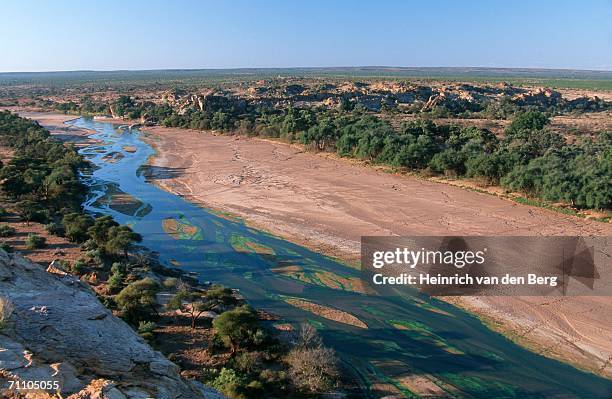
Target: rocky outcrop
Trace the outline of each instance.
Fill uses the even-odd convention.
[[[534,106],[544,110],[548,107],[558,106],[562,100],[562,94],[556,91],[548,88],[538,88],[525,93],[516,94],[512,99],[517,105],[526,106]]]
[[[57,267],[52,267],[48,270],[17,255],[12,255],[0,250],[0,301],[8,306],[0,306],[0,341],[0,397],[29,397],[44,398],[48,397],[79,398],[211,398],[223,398],[215,391],[208,389],[199,383],[182,379],[177,366],[155,351],[125,323],[116,317],[100,303],[89,286]],[[18,391],[8,389],[10,381],[44,381],[51,389],[39,391]],[[57,382],[58,390],[52,389],[53,382]]]

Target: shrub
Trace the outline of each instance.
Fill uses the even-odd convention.
[[[138,330],[138,334],[146,341],[150,344],[152,344],[153,343],[155,339],[155,335],[154,331],[157,327],[156,323],[155,323],[151,321],[140,321],[139,323]]]
[[[50,234],[57,236],[63,236],[64,232],[63,226],[59,224],[54,222],[51,222],[45,226],[46,231]]]
[[[235,357],[233,364],[234,364],[236,369],[244,373],[249,374],[259,373],[262,369],[263,361],[261,352],[246,352],[242,353]]]
[[[13,247],[9,244],[5,242],[1,242],[3,243],[0,243],[0,248],[8,253],[12,253],[14,251]]]
[[[16,233],[16,229],[8,225],[0,225],[0,237],[7,237],[14,236]]]
[[[244,377],[240,375],[233,369],[224,367],[215,379],[209,384],[214,388],[218,390],[225,395],[232,399],[240,399],[245,398],[244,389],[246,385],[246,381]]]
[[[84,271],[86,264],[85,262],[81,260],[78,260],[74,262],[71,267],[71,272],[74,274],[78,275],[82,275]]]
[[[125,265],[119,262],[114,262],[111,266],[111,274],[121,274],[125,275],[127,271]]]
[[[339,376],[338,363],[335,353],[332,349],[324,347],[315,329],[309,325],[303,325],[301,331],[295,346],[286,357],[286,361],[289,366],[289,376],[294,386],[302,390],[313,392],[327,391],[334,387]]]
[[[169,278],[164,279],[163,284],[164,288],[169,289],[173,289],[177,287],[178,285],[178,279],[173,277],[169,277]]]
[[[34,233],[30,233],[27,238],[26,243],[26,247],[29,249],[37,249],[44,248],[46,245],[46,238],[38,235]]]
[[[110,293],[116,293],[121,290],[124,284],[125,274],[125,267],[120,263],[114,263],[111,267],[111,274],[108,280],[108,288]]]
[[[93,262],[99,265],[103,265],[104,263],[104,257],[103,252],[99,249],[91,249],[86,252],[86,256]]]

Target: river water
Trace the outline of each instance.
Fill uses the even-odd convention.
[[[612,398],[612,381],[583,372],[563,363],[527,351],[487,328],[475,317],[450,305],[418,294],[388,297],[362,294],[359,271],[342,263],[264,232],[252,229],[236,218],[199,207],[148,182],[145,176],[151,173],[163,178],[183,171],[170,169],[161,170],[144,166],[148,157],[154,154],[153,148],[143,141],[140,131],[86,118],[80,118],[67,123],[96,131],[92,137],[102,141],[79,150],[96,168],[86,179],[92,190],[84,206],[88,212],[112,215],[119,223],[128,224],[143,237],[143,245],[158,253],[163,263],[196,274],[200,279],[239,289],[253,307],[267,310],[282,317],[277,326],[287,323],[297,326],[305,321],[318,328],[326,343],[337,351],[346,366],[353,369],[365,388],[364,397],[377,397],[374,384],[392,384],[407,397],[413,397],[408,387],[417,375],[425,374],[451,396],[477,398]],[[322,317],[312,312],[313,303],[344,311],[341,322]]]

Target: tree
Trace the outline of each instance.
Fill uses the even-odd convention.
[[[103,216],[95,219],[94,223],[88,229],[88,234],[94,242],[98,248],[103,249],[106,254],[123,255],[127,260],[129,251],[134,243],[142,241],[142,237],[127,226],[122,226],[115,222],[111,216]]]
[[[158,284],[150,278],[146,278],[134,282],[122,289],[115,297],[118,308],[124,318],[129,322],[135,325],[139,322],[150,319],[152,313],[157,315],[156,304],[156,295],[159,290]]]
[[[38,203],[30,199],[26,199],[21,201],[16,204],[16,209],[18,214],[25,220],[27,225],[29,225],[31,221],[42,220],[43,219],[42,215],[42,211]]]
[[[237,300],[234,295],[232,290],[228,288],[224,287],[220,285],[214,285],[206,291],[206,298],[210,301],[214,303],[214,306],[221,305],[228,306],[237,304]]]
[[[197,321],[204,312],[212,310],[220,305],[223,306],[235,305],[237,301],[231,289],[216,285],[204,292],[200,291],[191,291],[187,288],[180,289],[170,300],[166,306],[170,310],[180,310],[190,315],[192,329],[195,329]]]
[[[289,375],[294,385],[301,389],[315,393],[329,390],[335,386],[339,375],[338,362],[334,350],[324,347],[322,341],[313,327],[307,324],[302,326],[296,342],[294,342],[294,348],[287,354],[286,361],[289,366]]]
[[[231,349],[231,353],[234,354],[242,348],[250,345],[259,343],[263,340],[264,334],[259,324],[257,314],[249,305],[244,305],[231,310],[227,311],[218,316],[213,322],[213,327],[215,328],[216,334],[222,341],[225,345]]]
[[[111,267],[111,274],[107,282],[108,284],[108,289],[110,293],[115,293],[119,291],[123,286],[123,282],[126,276],[125,266],[120,263],[114,263]]]
[[[195,330],[197,321],[204,312],[211,310],[214,305],[214,302],[206,298],[205,293],[199,292],[190,292],[186,290],[180,290],[172,297],[166,306],[170,310],[180,310],[190,315],[191,323],[191,328]]]
[[[549,122],[548,117],[544,113],[537,111],[528,111],[519,114],[516,117],[506,130],[506,136],[510,136],[515,137],[530,131],[535,130],[542,130]]]
[[[88,233],[88,229],[92,226],[93,222],[92,217],[75,212],[66,214],[62,219],[62,224],[64,228],[65,232],[65,236],[71,241],[76,242],[83,242],[87,240],[89,236]]]
[[[130,227],[123,225],[121,226],[114,226],[109,229],[108,234],[109,238],[105,246],[105,250],[109,253],[119,254],[122,253],[127,260],[128,257],[128,253],[134,244],[142,241],[142,237],[138,234],[132,231]]]
[[[104,248],[108,241],[109,237],[109,229],[119,225],[111,216],[107,215],[96,218],[90,228],[88,228],[87,232],[89,236],[95,243],[99,248]]]

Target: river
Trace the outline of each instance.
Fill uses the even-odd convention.
[[[181,172],[173,170],[151,170],[145,163],[155,150],[142,139],[142,132],[87,118],[80,118],[67,123],[96,131],[92,137],[101,141],[79,150],[95,167],[91,175],[84,178],[92,191],[84,206],[89,213],[112,215],[120,223],[129,225],[143,237],[143,245],[158,253],[163,263],[196,274],[198,278],[238,289],[251,305],[282,317],[283,322],[296,326],[306,321],[319,330],[326,344],[337,351],[346,366],[353,369],[365,387],[364,397],[376,397],[375,384],[392,384],[407,397],[413,396],[407,387],[419,385],[417,375],[424,375],[436,384],[436,389],[457,397],[486,398],[612,398],[612,381],[576,369],[571,366],[536,354],[522,348],[484,326],[476,317],[443,302],[419,294],[388,297],[363,294],[359,271],[335,260],[267,233],[250,228],[239,219],[197,206],[180,197],[160,189],[146,180],[147,173],[154,173],[159,178]],[[312,313],[313,303],[341,310],[342,322],[334,321]]]

